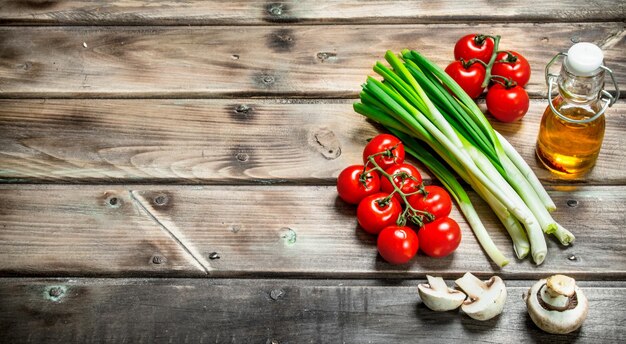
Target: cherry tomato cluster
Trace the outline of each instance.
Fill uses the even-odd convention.
[[[529,96],[523,87],[529,82],[531,70],[528,61],[520,54],[514,51],[498,51],[500,37],[477,34],[470,34],[461,38],[456,44],[454,50],[455,61],[448,65],[445,70],[448,75],[453,78],[470,97],[474,99],[480,96],[486,87],[489,87],[486,97],[487,108],[494,117],[503,122],[513,122],[522,118],[529,109]]]
[[[403,143],[393,135],[382,134],[373,138],[365,147],[363,153],[363,164],[349,166],[338,175],[337,190],[340,197],[347,203],[357,204],[357,220],[362,229],[371,234],[378,235],[377,244],[378,252],[390,264],[403,264],[409,262],[416,254],[419,248],[427,255],[433,257],[444,257],[452,253],[461,242],[461,232],[457,222],[448,217],[452,208],[451,198],[445,189],[434,185],[424,186],[419,171],[413,166],[405,162],[405,152]]]

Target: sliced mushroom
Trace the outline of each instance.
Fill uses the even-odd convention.
[[[503,309],[507,295],[506,288],[503,281],[500,277],[496,276],[491,277],[488,281],[484,282],[468,272],[461,278],[454,281],[469,297],[465,300],[461,308],[467,315],[474,319],[483,321],[491,319],[501,313]]]
[[[548,333],[559,334],[565,334],[574,331],[580,327],[587,316],[588,310],[588,301],[583,292],[575,285],[575,280],[567,276],[561,275],[555,275],[546,279],[542,279],[530,288],[529,293],[524,295],[530,317],[537,326]]]
[[[426,306],[432,310],[437,311],[449,311],[458,308],[462,304],[466,297],[466,296],[463,292],[449,288],[441,277],[434,277],[427,275],[428,284],[419,284],[418,287],[419,295]]]

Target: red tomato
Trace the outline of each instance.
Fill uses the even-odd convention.
[[[503,122],[513,122],[522,118],[527,112],[529,108],[529,97],[526,91],[518,85],[508,88],[500,84],[496,84],[489,89],[486,98],[486,104],[489,111],[494,117]]]
[[[352,165],[343,170],[339,175],[337,181],[337,190],[340,197],[348,203],[357,204],[364,198],[369,195],[376,193],[380,191],[380,180],[377,173],[368,173],[367,177],[364,185],[360,180],[364,167],[363,165]]]
[[[514,80],[520,87],[524,87],[529,81],[531,73],[531,69],[527,60],[520,54],[510,50],[511,56],[506,52],[499,52],[496,58],[496,61],[502,60],[506,60],[510,62],[495,62],[492,68],[492,75],[497,75]]]
[[[494,41],[490,38],[475,34],[469,34],[458,40],[454,48],[454,52],[455,60],[463,60],[467,61],[471,59],[476,58],[486,63],[491,59],[494,47]]]
[[[419,230],[418,235],[421,250],[427,255],[431,257],[440,258],[447,256],[457,249],[461,240],[461,233],[459,225],[452,218],[445,217],[426,224]]]
[[[461,88],[473,99],[474,99],[481,95],[484,89],[481,85],[485,79],[486,73],[485,67],[479,63],[475,63],[466,68],[463,65],[460,61],[454,61],[446,67],[445,72],[458,83]]]
[[[418,237],[413,230],[405,226],[401,227],[397,226],[390,226],[383,229],[378,236],[377,247],[380,254],[386,261],[392,264],[404,264],[411,260],[416,254],[419,247],[419,241]]]
[[[365,146],[363,154],[363,160],[365,164],[367,164],[369,156],[391,149],[392,156],[379,155],[374,158],[375,162],[384,170],[397,163],[399,164],[404,162],[405,154],[404,146],[400,140],[393,135],[385,134],[380,134],[375,137]],[[373,167],[372,165],[367,167]]]
[[[408,202],[413,208],[431,213],[436,219],[446,217],[450,214],[452,208],[452,204],[450,196],[446,190],[438,186],[431,185],[423,187],[427,193],[426,197],[421,193],[410,196],[407,200]]]
[[[359,204],[357,210],[357,219],[362,228],[367,232],[373,234],[377,234],[385,228],[396,224],[396,222],[402,211],[402,204],[392,197],[386,205],[381,205],[381,202],[389,195],[384,193],[377,193],[364,198]]]
[[[394,165],[384,171],[393,177],[394,184],[400,188],[403,193],[407,194],[418,191],[422,180],[422,178],[418,170],[414,166],[404,163],[402,164]],[[389,194],[395,190],[389,179],[383,176],[381,179],[381,190],[386,193]],[[415,178],[415,180],[407,177],[403,180],[401,173],[403,172]],[[397,194],[393,196],[399,201],[401,201],[401,197]]]

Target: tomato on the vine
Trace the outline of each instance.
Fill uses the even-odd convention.
[[[409,194],[418,191],[422,180],[422,178],[418,170],[412,165],[405,163],[401,164],[395,165],[385,170],[386,173],[393,177],[394,184],[405,194]],[[388,178],[384,177],[381,180],[381,190],[386,193],[389,194],[393,192],[394,188]],[[401,201],[401,197],[396,193],[393,197]]]
[[[436,219],[446,217],[450,214],[452,208],[452,204],[450,196],[446,190],[436,185],[430,185],[423,187],[427,194],[425,197],[422,193],[413,195],[408,197],[407,201],[413,208],[431,213]]]
[[[364,184],[360,179],[364,169],[364,165],[352,165],[343,170],[339,175],[337,181],[337,190],[340,197],[348,203],[357,204],[364,198],[369,195],[376,193],[380,191],[380,179],[377,173],[369,172],[366,176]]]
[[[431,257],[440,258],[447,256],[457,249],[461,240],[461,233],[459,225],[452,219],[447,217],[437,219],[433,222],[427,223],[419,230],[418,235],[421,250],[427,255]]]
[[[379,134],[370,140],[363,150],[363,162],[367,165],[369,156],[389,150],[391,150],[392,156],[387,156],[383,154],[375,156],[374,161],[384,170],[397,163],[398,164],[403,163],[405,159],[405,152],[403,143],[395,136],[387,134]],[[369,168],[373,167],[370,163]]]
[[[411,260],[417,253],[419,246],[419,241],[418,237],[413,230],[405,226],[390,226],[383,229],[379,234],[377,242],[377,247],[380,254],[386,261],[392,264],[404,264]]]
[[[467,61],[475,58],[487,63],[490,61],[494,48],[494,42],[492,38],[483,35],[469,34],[458,40],[454,48],[454,52],[455,60],[463,60]]]
[[[393,197],[386,202],[383,202],[388,195],[384,193],[377,193],[364,198],[359,204],[357,210],[357,219],[361,227],[367,232],[373,234],[377,234],[385,228],[396,224],[396,222],[402,211],[402,206],[400,202]]]
[[[507,78],[509,78],[516,82],[518,86],[523,87],[528,83],[531,73],[531,69],[527,60],[520,54],[514,51],[507,52],[501,52],[497,54],[496,61],[504,60],[508,62],[495,62],[491,70],[492,75],[498,75]]]
[[[454,61],[445,68],[445,72],[458,83],[461,88],[473,99],[479,97],[482,93],[484,89],[482,85],[486,75],[485,67],[479,63],[474,63],[466,68],[463,61]]]
[[[522,118],[527,112],[529,108],[529,97],[526,91],[521,87],[517,85],[508,88],[501,84],[497,83],[488,90],[486,98],[486,104],[489,111],[494,117],[503,122],[513,122]]]

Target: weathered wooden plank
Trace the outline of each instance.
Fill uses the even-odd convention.
[[[545,95],[544,66],[556,52],[565,50],[575,41],[591,41],[603,46],[606,54],[606,63],[615,71],[618,80],[626,80],[626,60],[622,56],[626,43],[624,23],[481,25],[402,25],[263,27],[246,26],[232,27],[0,27],[0,97],[30,97],[34,98],[73,97],[168,97],[177,98],[200,97],[273,96],[315,97],[356,97],[366,75],[373,74],[371,67],[389,49],[396,51],[409,47],[419,49],[443,67],[453,59],[453,45],[457,39],[468,32],[500,33],[503,37],[502,48],[520,51],[527,57],[534,71],[527,89],[535,97]]]
[[[427,273],[450,275],[471,271],[482,275],[498,270],[488,261],[456,207],[451,216],[461,223],[464,238],[455,255],[444,259],[432,259],[422,255],[406,266],[390,266],[377,256],[374,238],[358,228],[354,207],[339,200],[334,187],[274,186],[139,186],[65,186],[5,185],[0,188],[0,274],[47,275],[57,274],[72,275],[96,274],[121,276],[161,274],[161,270],[150,263],[150,256],[159,251],[169,262],[170,253],[152,245],[155,240],[146,233],[157,224],[213,276],[225,277],[262,276],[379,277],[415,278]],[[578,240],[572,248],[563,248],[554,240],[548,239],[549,251],[544,265],[536,267],[528,260],[515,262],[508,235],[482,202],[476,202],[477,209],[496,244],[513,261],[500,272],[509,278],[534,278],[550,273],[568,273],[582,279],[626,279],[626,244],[622,239],[626,213],[623,187],[585,187],[563,186],[550,191],[559,209],[553,214],[556,220],[576,234]],[[105,193],[118,199],[115,208],[105,201]],[[182,269],[178,274],[197,273]]]
[[[169,0],[143,1],[118,0],[114,1],[89,0],[77,1],[27,1],[1,0],[0,24],[88,25],[238,25],[287,23],[291,24],[308,23],[334,24],[341,23],[363,24],[386,23],[432,23],[461,21],[472,22],[565,22],[588,21],[622,21],[626,10],[624,3],[607,0],[595,1],[592,7],[585,1],[570,0],[555,2],[547,2],[539,0],[523,1],[506,0],[495,3],[485,0],[464,3],[452,0],[445,0],[435,3],[427,1],[391,1],[387,0],[365,1],[346,0],[316,1],[251,1],[245,0],[227,1],[173,1]]]
[[[588,316],[581,329],[567,335],[551,335],[541,331],[532,323],[521,297],[535,281],[507,281],[508,295],[503,313],[495,319],[485,322],[472,320],[460,311],[437,313],[426,308],[417,295],[416,285],[425,281],[413,280],[398,283],[346,280],[331,281],[305,280],[139,279],[12,279],[0,279],[0,327],[3,331],[3,340],[13,343],[123,342],[146,343],[190,342],[197,343],[382,343],[427,342],[431,343],[482,342],[621,343],[624,336],[624,308],[626,304],[626,286],[596,282],[580,283],[590,303]]]
[[[0,200],[0,245],[2,249],[2,274],[7,275],[37,274],[52,275],[117,275],[126,273],[152,275],[206,275],[202,265],[163,228],[132,200],[129,193],[110,191],[108,187],[101,187],[92,192],[90,188],[66,190],[58,189],[41,189],[38,193],[28,189],[2,190]]]
[[[141,183],[160,182],[183,183],[250,183],[334,184],[336,176],[345,167],[359,162],[366,139],[374,136],[379,131],[351,109],[352,100],[318,101],[246,100],[0,100],[0,182],[92,182]],[[626,147],[626,103],[618,102],[608,113],[604,147],[594,171],[578,182],[593,184],[626,184],[626,161],[621,147]],[[563,183],[538,164],[533,153],[541,115],[548,102],[536,99],[524,120],[513,124],[505,124],[493,121],[495,127],[507,137],[546,184]]]

